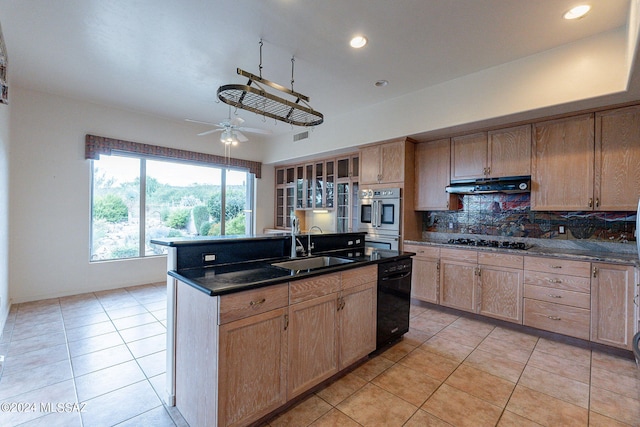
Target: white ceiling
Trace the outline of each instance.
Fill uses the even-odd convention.
[[[419,90],[626,26],[631,0],[587,0],[594,8],[585,18],[570,22],[561,19],[563,13],[579,2],[571,0],[182,0],[0,0],[0,21],[8,49],[10,84],[179,120],[187,118],[217,122],[228,116],[227,105],[216,102],[216,88],[227,83],[247,83],[235,73],[237,67],[258,75],[259,39],[263,38],[262,76],[289,88],[291,76],[291,56],[295,56],[295,90],[310,97],[310,105],[330,119],[375,104],[381,103]],[[270,130],[276,134],[291,131],[290,126],[240,111],[248,126]],[[370,43],[360,51],[349,48],[348,41],[354,34],[365,34]],[[391,83],[382,89],[374,86],[375,80],[386,79]],[[194,134],[208,129],[204,125],[191,124]]]

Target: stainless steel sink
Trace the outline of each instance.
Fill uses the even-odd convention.
[[[344,264],[354,262],[354,260],[343,258],[328,256],[321,256],[317,257],[314,257],[295,259],[288,261],[281,262],[270,264],[274,266],[291,270],[311,270]]]

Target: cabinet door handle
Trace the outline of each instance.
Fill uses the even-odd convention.
[[[549,294],[548,295],[549,297],[554,298],[561,298],[563,297],[559,295]]]
[[[596,198],[595,205],[597,207],[599,207],[600,204],[599,199],[600,198]]]
[[[261,299],[256,301],[251,301],[249,305],[252,307],[254,307],[262,304],[266,302],[266,299],[264,298]]]
[[[598,268],[597,267],[593,267],[592,275],[595,279],[596,277],[598,272]]]
[[[589,198],[588,207],[591,207],[589,208],[593,207],[593,198]]]
[[[556,284],[562,283],[562,280],[558,279],[548,279],[547,278],[548,282]]]
[[[550,268],[556,269],[560,269],[563,267],[560,265],[551,265]]]
[[[553,320],[560,321],[561,319],[560,317],[556,316],[547,316],[548,319]]]
[[[284,320],[285,324],[284,326],[284,330],[287,330],[289,325],[289,315],[287,314],[284,315]]]

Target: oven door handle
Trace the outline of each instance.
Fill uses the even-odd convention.
[[[378,202],[377,200],[373,200],[372,203],[372,222],[371,220],[372,225],[374,228],[378,227]]]
[[[405,273],[391,275],[391,276],[384,277],[381,279],[382,281],[397,280],[403,279],[409,277],[413,273],[409,272],[405,272]]]
[[[381,202],[379,199],[377,202],[377,214],[376,219],[377,217],[377,222],[376,226],[379,227],[383,226],[382,225],[382,215]]]

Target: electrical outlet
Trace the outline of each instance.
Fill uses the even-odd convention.
[[[561,234],[565,234],[565,226],[561,225],[558,228],[558,233]]]

